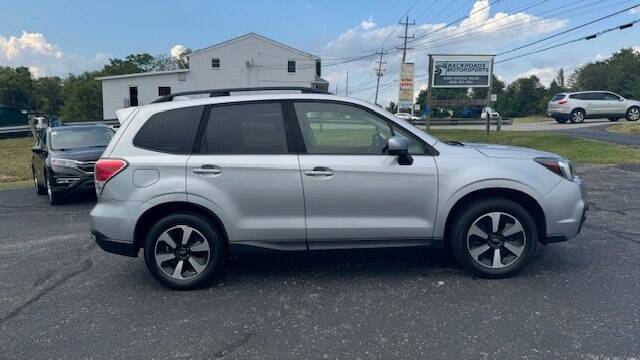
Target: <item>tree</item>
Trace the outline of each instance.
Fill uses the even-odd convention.
[[[0,67],[0,104],[11,107],[30,110],[37,107],[36,93],[31,75],[27,67],[19,67],[14,69],[9,67]]]
[[[547,92],[545,88],[536,76],[533,75],[527,78],[520,78],[508,85],[504,93],[499,111],[506,116],[526,116],[543,113],[547,109],[542,106],[543,99]]]
[[[45,115],[59,115],[61,108],[64,103],[62,80],[58,77],[42,77],[34,81],[35,91],[37,95],[38,113]]]
[[[101,72],[86,72],[78,76],[71,74],[64,81],[65,102],[61,109],[61,116],[64,122],[82,121],[103,120],[102,105],[102,96],[101,85],[99,81],[94,79],[104,74]]]
[[[394,114],[397,113],[398,109],[397,104],[396,104],[392,101],[391,101],[388,106],[385,107],[386,110]]]
[[[640,98],[640,54],[632,49],[628,48],[614,53],[610,58],[581,66],[569,77],[569,84],[572,89],[580,91],[591,90],[606,90],[615,92],[627,97]]]
[[[192,51],[190,48],[186,48],[178,57],[178,68],[183,69],[188,69],[189,67],[189,60],[188,55],[192,53]]]

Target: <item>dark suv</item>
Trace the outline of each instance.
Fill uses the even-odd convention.
[[[32,167],[34,183],[37,193],[41,195],[47,194],[52,205],[58,204],[64,200],[65,195],[77,192],[94,190],[94,165],[105,149],[114,133],[110,127],[103,125],[73,125],[68,126],[48,128],[37,136],[35,144],[33,148]]]

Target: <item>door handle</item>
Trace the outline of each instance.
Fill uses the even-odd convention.
[[[334,173],[330,168],[326,167],[315,167],[311,170],[304,171],[304,174],[308,176],[319,177],[327,177],[332,176],[335,174]]]
[[[202,165],[201,167],[193,169],[193,173],[201,175],[211,174],[212,175],[217,175],[222,173],[222,171],[219,166],[213,165]]]

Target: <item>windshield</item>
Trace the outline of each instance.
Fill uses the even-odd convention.
[[[52,130],[50,134],[51,143],[51,148],[54,150],[65,150],[81,148],[98,147],[102,147],[107,146],[115,131],[105,127],[87,127],[79,128],[65,127],[64,129]]]

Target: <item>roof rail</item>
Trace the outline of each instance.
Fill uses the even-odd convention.
[[[230,96],[230,92],[269,91],[299,91],[304,94],[310,93],[317,94],[331,94],[330,92],[323,90],[314,88],[302,87],[248,87],[244,88],[237,88],[215,89],[180,92],[160,97],[151,103],[171,102],[175,97],[193,95],[209,94],[209,97]]]

